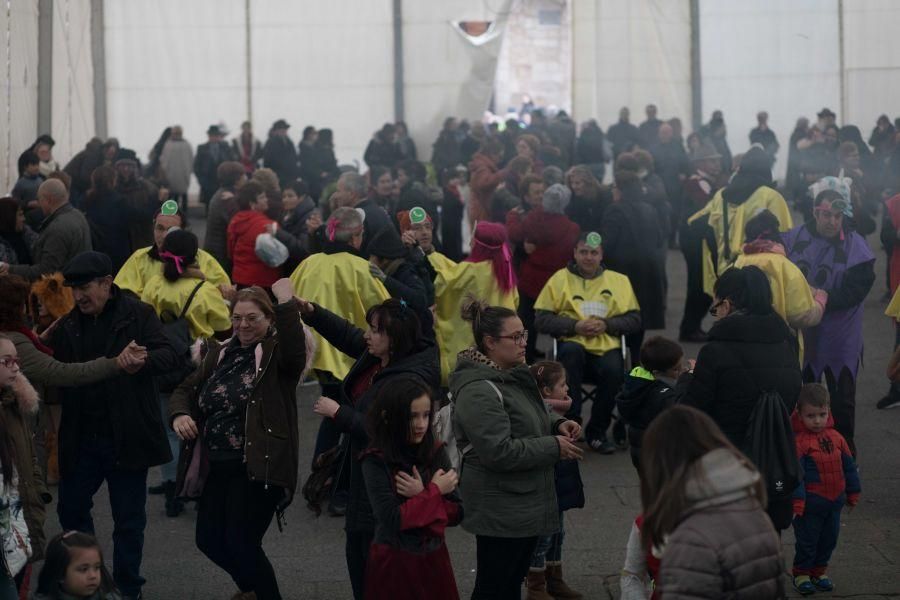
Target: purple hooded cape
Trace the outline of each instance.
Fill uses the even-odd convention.
[[[810,286],[829,292],[841,286],[846,271],[854,266],[874,260],[874,255],[863,237],[854,232],[845,232],[842,239],[831,241],[813,233],[805,224],[782,234],[787,256],[803,273]],[[805,350],[804,369],[810,367],[817,381],[827,366],[836,378],[845,366],[856,379],[863,352],[862,319],[864,311],[863,304],[848,309],[826,312],[819,325],[803,330]]]

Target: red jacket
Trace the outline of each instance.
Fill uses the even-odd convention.
[[[581,229],[565,215],[545,212],[539,208],[534,208],[527,213],[521,225],[523,242],[535,244],[536,248],[520,265],[518,291],[529,298],[536,299],[549,278],[557,271],[565,267],[573,257],[573,250]]]
[[[804,513],[807,496],[814,495],[829,501],[838,501],[846,494],[846,503],[852,506],[857,504],[861,490],[857,467],[847,444],[842,435],[834,429],[834,422],[831,414],[829,414],[825,429],[816,434],[805,427],[796,409],[791,416],[792,427],[794,431],[797,454],[803,469],[803,481],[794,492],[793,499],[794,513],[800,515]]]
[[[900,284],[900,244],[896,240],[892,247],[892,253],[889,262],[890,268],[889,281],[892,295]],[[894,229],[900,231],[900,193],[885,201],[885,210],[890,221]]]
[[[227,230],[227,251],[233,265],[232,272],[232,280],[235,284],[247,286],[256,285],[268,288],[282,276],[279,268],[266,265],[256,256],[255,245],[257,236],[266,232],[266,227],[274,222],[263,213],[250,210],[243,210],[236,213],[229,223]]]

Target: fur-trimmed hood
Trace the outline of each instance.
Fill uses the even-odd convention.
[[[32,284],[31,291],[32,297],[41,303],[52,317],[55,320],[69,313],[76,305],[70,288],[63,285],[64,279],[61,273],[54,273],[48,275],[44,275]],[[35,320],[37,320],[37,306],[33,306]]]
[[[40,400],[39,395],[36,390],[22,372],[20,371],[12,385],[3,389],[0,393],[0,402],[7,404],[11,403],[15,400],[22,415],[35,415],[39,412]]]

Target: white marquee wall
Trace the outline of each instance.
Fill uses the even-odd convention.
[[[33,142],[37,136],[37,68],[38,46],[38,14],[36,2],[13,2],[8,16],[6,9],[0,10],[0,77],[4,84],[0,104],[0,152],[3,158],[0,167],[0,193],[4,193],[13,186],[17,178],[17,161],[19,154]]]

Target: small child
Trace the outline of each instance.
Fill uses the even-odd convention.
[[[96,539],[91,535],[75,531],[57,534],[47,545],[44,565],[39,576],[35,600],[120,600],[121,596],[116,591],[112,576],[104,565],[102,551]]]
[[[628,427],[631,461],[640,474],[640,456],[643,433],[658,414],[675,404],[684,393],[687,384],[686,380],[678,381],[685,369],[683,363],[684,353],[680,344],[661,336],[655,336],[646,340],[642,345],[640,351],[640,366],[634,367],[626,377],[622,389],[616,397],[616,401],[620,415]]]
[[[801,386],[797,407],[792,417],[797,453],[803,468],[803,482],[794,492],[794,507],[795,555],[792,574],[794,588],[804,596],[819,591],[831,591],[835,588],[826,573],[829,560],[837,542],[840,525],[840,514],[844,504],[854,507],[858,503],[861,487],[856,465],[846,441],[833,427],[828,390],[823,384],[812,383]]]
[[[443,445],[436,442],[433,431],[432,392],[422,380],[410,377],[401,379],[381,389],[370,410],[368,427],[370,444],[361,457],[363,478],[376,523],[365,571],[365,599],[370,600],[412,600],[423,598],[438,600],[458,600],[459,596],[444,534],[446,527],[459,525],[463,512],[456,491],[458,478]]]
[[[571,459],[558,462],[555,471],[555,479],[559,513],[559,532],[539,539],[532,557],[532,562],[527,579],[528,599],[537,598],[545,598],[548,594],[553,597],[574,599],[583,597],[580,593],[571,589],[565,582],[562,575],[562,547],[565,534],[563,512],[572,508],[583,508],[584,504],[583,486],[577,460]],[[540,361],[529,367],[549,411],[565,416],[572,402],[568,395],[566,371],[561,363],[553,361]]]

